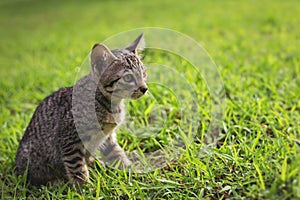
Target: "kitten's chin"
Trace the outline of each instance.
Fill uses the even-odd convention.
[[[143,93],[133,93],[130,98],[136,100],[134,99],[138,99],[144,95]]]

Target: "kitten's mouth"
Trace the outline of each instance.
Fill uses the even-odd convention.
[[[131,96],[131,99],[137,99],[143,96],[145,94],[140,93],[140,94],[133,93]]]
[[[146,89],[142,91],[141,90],[137,90],[132,93],[131,98],[133,99],[137,99],[143,96],[147,91],[147,89]]]
[[[112,98],[117,99],[137,99],[143,96],[144,94],[140,92],[136,91],[135,91],[131,94],[126,94],[128,95],[124,94],[126,95],[118,94],[114,93]]]

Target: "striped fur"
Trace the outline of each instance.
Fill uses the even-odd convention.
[[[96,150],[102,153],[104,162],[112,164],[119,164],[123,167],[129,166],[130,162],[116,140],[116,128],[123,121],[124,115],[124,110],[123,99],[129,98],[136,99],[140,97],[148,90],[145,81],[146,77],[145,68],[136,52],[137,47],[143,36],[139,36],[133,43],[123,50],[116,50],[110,51],[103,45],[95,45],[92,50],[91,57],[91,73],[78,81],[74,87],[68,87],[60,89],[49,96],[42,101],[35,111],[22,139],[21,139],[16,157],[16,174],[21,175],[27,172],[27,180],[32,184],[37,185],[50,183],[62,179],[70,181],[70,183],[78,185],[84,184],[88,181],[89,173],[87,166],[91,158],[92,151]],[[79,101],[74,105],[74,99]]]

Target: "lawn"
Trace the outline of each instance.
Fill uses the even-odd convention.
[[[199,1],[159,0],[147,1],[47,1],[25,0],[14,1],[2,0],[0,4],[0,133],[0,199],[300,199],[300,49],[300,4],[297,0],[284,1]],[[187,132],[192,135],[192,140],[185,141],[185,149],[168,161],[165,165],[140,173],[100,167],[90,168],[91,184],[84,186],[80,194],[66,184],[55,186],[32,187],[27,185],[24,177],[14,176],[15,158],[18,145],[36,107],[44,98],[61,87],[73,85],[79,68],[84,68],[87,57],[94,43],[99,43],[116,34],[141,27],[157,27],[166,28],[186,34],[205,48],[217,69],[225,91],[222,101],[224,112],[215,131],[220,135],[216,145],[206,145],[204,139],[214,118],[213,114],[214,98],[204,76],[198,75],[191,62],[176,54],[156,49],[146,48],[143,53],[144,63],[154,63],[154,67],[148,66],[149,86],[149,93],[137,101],[126,101],[128,121],[118,131],[120,144],[129,152],[135,151],[150,153],[162,148],[172,151],[172,140],[182,139]],[[182,116],[181,107],[185,100],[189,101],[191,92],[183,83],[183,76],[197,100],[197,108]],[[170,69],[168,74],[162,74],[155,63],[160,63]],[[169,85],[179,88],[177,93],[164,86]],[[179,49],[185,44],[173,42]],[[180,104],[180,97],[185,97]],[[147,46],[147,33],[145,36]]]

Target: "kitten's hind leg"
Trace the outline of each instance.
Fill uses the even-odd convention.
[[[69,179],[72,185],[77,184],[81,185],[88,182],[89,174],[87,167],[87,164],[85,154],[85,149],[84,149],[82,144],[78,144],[76,145],[71,145],[62,149],[63,160],[68,179]]]
[[[123,150],[117,142],[116,137],[114,132],[113,134],[108,137],[99,147],[98,149],[101,153],[104,161],[108,163],[118,167],[121,168],[127,167],[131,165],[131,161],[128,158]]]

